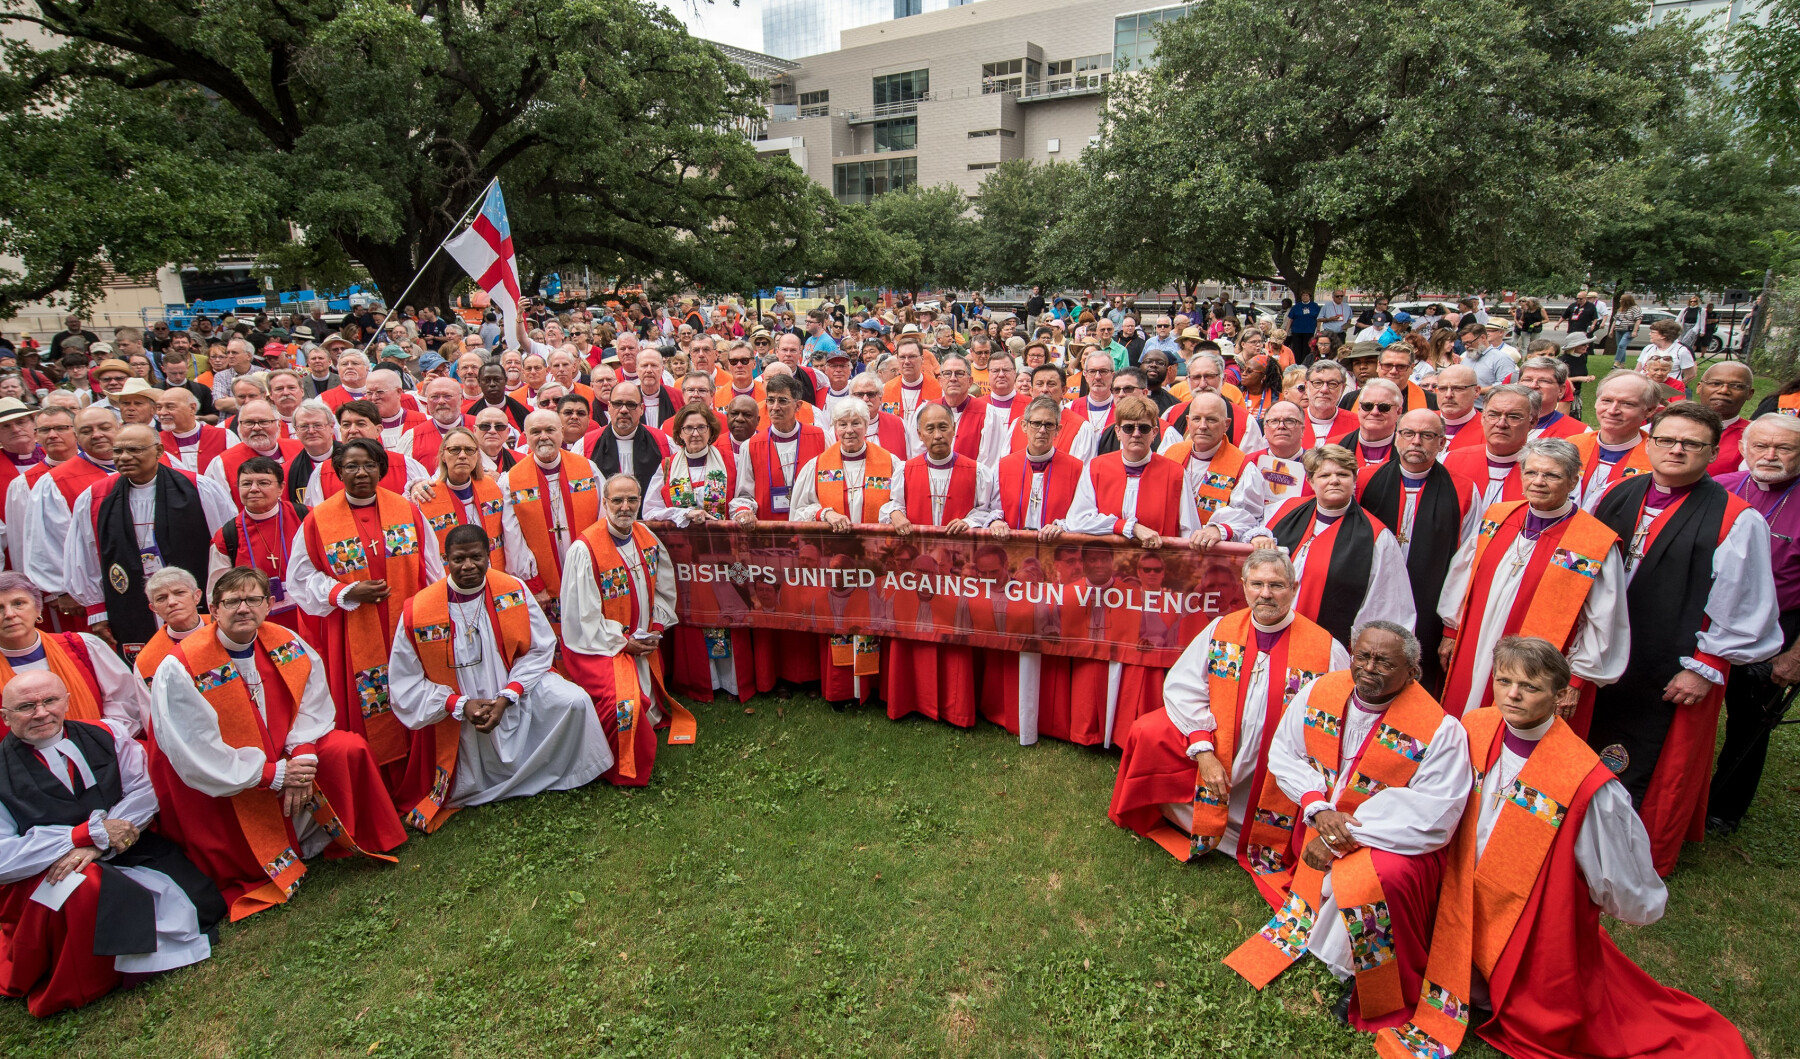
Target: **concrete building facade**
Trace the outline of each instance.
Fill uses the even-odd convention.
[[[842,31],[840,50],[811,56],[771,82],[771,118],[761,150],[785,153],[841,201],[861,202],[886,191],[950,183],[974,195],[987,174],[1009,159],[1074,162],[1098,132],[1102,89],[1116,70],[1143,66],[1153,48],[1153,26],[1184,14],[1191,4],[1146,5],[1144,0],[982,0]]]

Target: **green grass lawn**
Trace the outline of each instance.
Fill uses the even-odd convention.
[[[835,715],[815,699],[761,699],[752,714],[735,705],[702,706],[699,745],[661,752],[651,788],[631,793],[602,786],[466,811],[435,836],[410,840],[397,867],[321,862],[290,904],[227,928],[215,959],[73,1013],[37,1023],[18,1001],[0,1001],[0,1056],[256,1056],[799,1056],[824,1055],[1372,1056],[1366,1040],[1334,1024],[1325,1008],[1333,992],[1316,962],[1300,966],[1260,995],[1218,962],[1269,915],[1246,876],[1229,861],[1183,866],[1105,818],[1116,756],[1050,743],[1026,749],[992,726],[965,732],[923,721],[893,723],[871,710]],[[1790,728],[1778,741],[1759,803],[1737,838],[1689,849],[1662,924],[1619,931],[1621,946],[1660,978],[1706,998],[1742,1026],[1759,1056],[1800,1055],[1800,999],[1785,971],[1800,892],[1792,835],[1800,830],[1800,798],[1792,785],[1800,741]]]

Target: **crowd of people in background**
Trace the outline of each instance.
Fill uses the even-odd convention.
[[[1598,930],[1598,909],[1635,924],[1660,918],[1683,841],[1734,830],[1752,803],[1785,687],[1800,681],[1800,507],[1800,379],[1747,411],[1757,382],[1743,361],[1696,356],[1716,327],[1706,304],[1655,322],[1631,366],[1643,308],[1582,291],[1547,338],[1548,310],[1527,297],[1501,311],[1478,295],[1415,305],[1302,291],[1278,305],[1051,296],[1036,288],[1016,311],[953,294],[844,303],[638,298],[527,308],[510,333],[498,314],[369,305],[330,323],[319,310],[90,331],[78,316],[45,342],[0,342],[0,460],[6,568],[0,580],[0,881],[39,896],[0,903],[1,989],[44,1014],[208,955],[218,924],[288,900],[314,855],[379,858],[466,807],[589,783],[648,784],[659,740],[692,741],[695,719],[679,701],[814,688],[836,709],[879,702],[888,713],[1121,751],[1111,818],[1185,860],[1236,859],[1275,913],[1227,962],[1259,988],[1309,953],[1347,984],[1336,1009],[1388,1055],[1448,1055],[1471,1028],[1511,1054],[1591,1055],[1594,1035],[1617,1034],[1653,1051],[1671,1033],[1711,1055],[1747,1054],[1732,1028],[1698,1001],[1649,982]],[[683,626],[662,531],[789,522],[1056,541],[1063,534],[1123,537],[1134,558],[1071,550],[1068,570],[1098,589],[1162,578],[1167,546],[1240,547],[1244,607],[1183,633],[1175,666],[996,651],[868,632],[875,602],[832,595],[829,634]],[[1078,618],[1105,636],[1119,618],[1098,607]],[[1545,989],[1590,974],[1601,991]],[[1539,879],[1555,893],[1519,918]],[[80,886],[116,869],[129,883]]]

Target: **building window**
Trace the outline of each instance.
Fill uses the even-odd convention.
[[[799,93],[798,117],[814,117],[829,116],[829,89],[812,92]]]
[[[966,167],[970,171],[984,171],[997,169],[999,162],[983,162],[981,163],[971,163]]]
[[[833,167],[834,196],[842,203],[866,203],[875,196],[891,191],[903,190],[917,183],[917,157],[908,157],[885,160],[838,164]]]
[[[1021,58],[1006,61],[982,64],[982,94],[990,94],[1006,92],[1019,93],[1023,91],[1023,74],[1024,62]]]
[[[922,0],[894,0],[893,6],[894,18],[898,19],[920,14],[922,10]]]
[[[985,129],[983,130],[972,130],[967,133],[968,138],[981,138],[999,136],[1008,138],[1012,138],[1016,136],[1016,131],[1007,129]]]
[[[929,70],[915,70],[901,73],[891,74],[873,78],[874,112],[878,115],[912,113],[917,110],[917,101],[926,98],[929,92]]]
[[[917,117],[908,117],[877,122],[873,123],[873,151],[879,152],[916,150],[917,144]]]
[[[1109,68],[1117,68],[1121,62],[1128,69],[1140,69],[1152,63],[1155,49],[1154,28],[1164,22],[1174,21],[1188,13],[1193,4],[1182,4],[1161,9],[1119,16],[1115,20],[1115,42]]]

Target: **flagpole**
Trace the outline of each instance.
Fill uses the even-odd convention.
[[[384,334],[386,325],[422,276],[450,238],[457,234],[468,217],[485,201],[488,191],[497,180],[497,175],[483,187],[469,207],[440,242],[399,296],[391,301],[374,334],[360,350],[366,358],[369,348]]]

